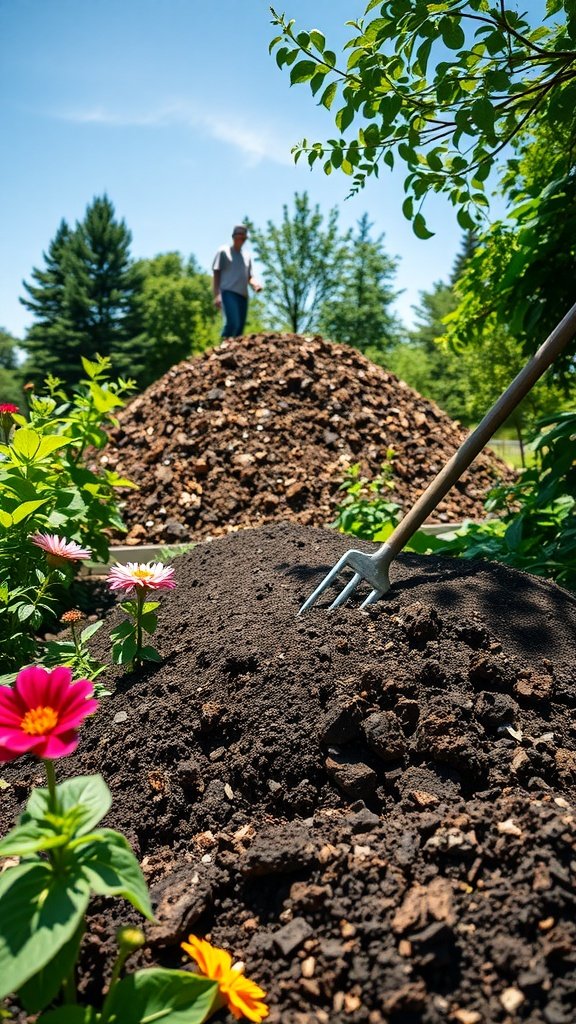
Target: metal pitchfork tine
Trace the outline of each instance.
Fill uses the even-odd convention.
[[[492,436],[571,339],[576,331],[576,303],[488,412],[481,422],[442,469],[399,524],[386,542],[371,555],[355,549],[348,550],[338,561],[300,608],[299,615],[312,607],[345,567],[353,568],[354,575],[330,606],[330,610],[341,606],[356,590],[362,581],[368,582],[373,589],[361,605],[362,609],[375,602],[390,589],[389,569],[392,562],[415,532],[424,522],[453,485],[470,465]]]

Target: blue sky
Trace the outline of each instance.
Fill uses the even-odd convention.
[[[449,274],[462,237],[450,205],[432,196],[424,209],[435,238],[419,242],[401,214],[402,176],[385,172],[357,196],[346,200],[350,181],[343,175],[295,165],[289,149],[303,137],[321,140],[334,134],[332,114],[316,105],[307,87],[290,87],[287,73],[278,69],[267,48],[274,33],[267,0],[5,0],[0,0],[0,117],[3,157],[0,163],[1,242],[0,247],[0,325],[21,338],[31,318],[17,300],[33,266],[43,266],[42,256],[63,217],[73,225],[95,195],[107,194],[133,234],[132,255],[142,258],[173,250],[194,255],[207,270],[217,247],[228,241],[233,224],[247,215],[259,226],[282,219],[282,206],[304,189],[325,212],[338,205],[342,229],[354,225],[366,211],[374,225],[373,236],[385,231],[387,252],[401,257],[396,286],[404,291],[397,303],[398,313],[409,323],[419,292]],[[364,0],[285,0],[278,6],[302,28],[320,27],[335,50],[346,37],[345,20],[363,15]]]

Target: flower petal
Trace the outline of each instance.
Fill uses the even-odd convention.
[[[48,759],[54,759],[68,755],[72,753],[77,747],[79,740],[78,734],[73,730],[58,735],[54,733],[42,738],[42,742],[35,752],[40,757]]]

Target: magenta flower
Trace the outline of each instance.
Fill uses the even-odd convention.
[[[107,581],[111,590],[123,590],[128,593],[141,588],[149,590],[174,589],[176,585],[173,568],[160,563],[142,563],[130,562],[124,565],[118,563],[109,570]]]
[[[31,542],[42,549],[47,553],[49,564],[56,565],[63,564],[63,562],[87,559],[92,558],[92,551],[81,547],[74,541],[69,541],[65,538],[49,534],[38,533],[30,537]]]
[[[12,760],[25,753],[31,753],[41,758],[52,759],[68,755],[74,751],[78,744],[77,730],[85,717],[96,711],[99,702],[92,698],[93,684],[84,678],[73,683],[71,668],[59,667],[49,671],[39,666],[30,666],[19,671],[14,687],[0,687],[0,762]]]
[[[0,406],[0,415],[6,414],[11,415],[19,412],[19,407],[12,403],[2,403]]]

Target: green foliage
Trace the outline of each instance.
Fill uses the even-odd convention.
[[[161,662],[160,654],[151,646],[143,644],[143,633],[151,635],[155,632],[158,620],[156,610],[160,605],[160,601],[145,601],[147,592],[145,588],[138,588],[134,599],[121,602],[120,607],[129,617],[111,631],[113,663],[130,667],[141,665],[145,661]]]
[[[63,536],[93,550],[97,558],[106,561],[108,556],[107,528],[122,531],[124,527],[115,498],[115,489],[134,485],[103,467],[95,469],[86,462],[87,448],[101,450],[107,442],[106,426],[116,423],[115,413],[124,403],[122,396],[132,388],[130,381],[109,381],[110,360],[97,357],[95,361],[81,359],[86,377],[71,399],[62,390],[58,378],[48,378],[48,395],[31,397],[29,421],[20,415],[14,415],[15,427],[7,444],[0,444],[0,646],[4,670],[15,669],[33,660],[36,648],[35,634],[47,618],[55,615],[63,587],[69,586],[74,572],[69,565],[47,568],[44,554],[30,542],[29,537],[38,530]]]
[[[148,260],[139,260],[137,267],[142,277],[142,287],[139,301],[143,325],[143,336],[139,339],[140,362],[130,370],[137,380],[139,387],[144,387],[161,377],[171,366],[217,342],[219,314],[213,303],[210,275],[202,274],[193,256],[185,263],[180,253],[167,253]]]
[[[41,660],[43,666],[49,668],[59,666],[71,667],[73,677],[89,679],[94,682],[108,667],[94,659],[87,645],[88,641],[104,624],[101,620],[88,625],[78,633],[75,622],[71,622],[71,640],[50,640],[45,642],[42,647]],[[102,684],[95,682],[94,693],[96,697],[109,696],[111,691],[107,690]]]
[[[149,1024],[160,1019],[170,1024],[203,1024],[221,1003],[218,983],[189,972],[156,968],[141,970],[119,979],[126,958],[146,940],[138,929],[120,929],[118,936],[119,951],[102,1008],[77,1005],[74,987],[75,968],[84,931],[84,916],[91,893],[125,899],[146,917],[153,920],[152,908],[142,871],[127,841],[119,832],[96,827],[111,807],[111,793],[100,775],[72,778],[56,786],[51,762],[46,762],[48,789],[34,789],[16,827],[0,841],[0,857],[22,858],[17,866],[8,866],[0,876],[0,1000],[11,993],[17,993],[24,1008],[45,1024]],[[61,992],[64,1003],[53,1008]]]
[[[467,524],[451,538],[441,537],[434,546],[435,553],[459,555],[466,558],[489,558],[555,581],[576,591],[576,413],[568,412],[542,420],[540,426],[551,428],[538,433],[530,445],[538,460],[522,472],[517,483],[492,490],[485,509],[497,518],[481,524]]]
[[[45,269],[34,268],[31,275],[33,283],[23,283],[28,296],[21,299],[24,306],[34,314],[35,320],[22,344],[30,357],[24,368],[25,375],[37,383],[51,374],[60,376],[68,386],[78,381],[81,354],[95,360],[98,352],[103,356],[114,355],[119,371],[130,373],[136,342],[142,331],[138,300],[141,284],[141,274],[130,258],[131,235],[124,222],[116,220],[114,208],[107,196],[95,198],[87,208],[84,219],[72,230],[63,220],[44,257]]]
[[[22,343],[0,327],[0,404],[7,403],[17,404],[21,410],[24,405],[24,397],[22,388],[23,378],[17,359],[17,349]]]
[[[0,843],[0,856],[15,856],[25,858],[19,865],[4,872],[0,878],[0,998],[17,991],[43,968],[50,964],[51,984],[42,990],[48,1002],[61,985],[69,970],[69,956],[57,957],[61,950],[77,936],[92,891],[108,895],[121,895],[147,917],[153,917],[146,886],[138,863],[125,839],[111,830],[93,828],[110,808],[110,794],[101,776],[74,778],[51,790],[34,790],[17,826]],[[37,1009],[38,991],[33,988],[32,997]]]
[[[294,195],[294,212],[290,213],[287,205],[283,205],[283,218],[280,228],[269,221],[264,231],[248,224],[255,253],[263,267],[266,287],[264,293],[267,317],[275,329],[287,329],[295,333],[304,333],[316,330],[321,312],[334,296],[336,292],[343,262],[346,257],[348,236],[340,236],[338,228],[338,212],[336,207],[329,212],[326,225],[319,206],[310,207],[308,195],[304,193]]]
[[[427,554],[455,555],[466,558],[489,558],[552,580],[576,591],[576,412],[567,412],[541,420],[541,429],[530,444],[536,461],[521,473],[516,483],[497,487],[490,492],[485,507],[490,518],[482,523],[468,523],[452,533],[436,537],[417,531],[404,550]],[[381,484],[378,477],[370,486],[365,479],[359,479],[357,467],[353,467],[341,488],[347,492],[347,497],[340,507],[335,525],[342,531],[368,540],[383,541],[389,536],[396,523],[396,513],[387,509],[380,496]],[[366,492],[367,486],[379,493],[376,501]],[[386,486],[394,486],[388,478]]]
[[[318,324],[320,333],[338,342],[349,344],[366,353],[368,349],[380,352],[386,351],[398,338],[400,331],[399,323],[390,310],[397,294],[393,289],[391,283],[397,268],[397,261],[389,256],[384,249],[382,234],[375,240],[371,239],[369,217],[365,214],[358,223],[357,232],[350,238],[346,253],[337,273],[337,288],[334,295],[322,307]]]
[[[387,455],[388,461],[382,466],[380,474],[371,481],[360,475],[360,463],[353,464],[347,470],[343,481],[339,488],[345,495],[337,511],[337,518],[331,525],[343,533],[359,537],[378,541],[386,539],[400,520],[401,508],[397,503],[386,499],[385,495],[394,489],[393,477],[393,450],[389,449]]]
[[[548,6],[549,24],[531,24],[527,16],[488,0],[442,0],[436,4],[425,0],[388,0],[377,4],[370,0],[363,19],[347,22],[351,33],[340,58],[326,47],[320,32],[298,32],[293,21],[273,11],[273,24],[281,29],[270,45],[280,68],[289,67],[291,84],[307,82],[324,106],[336,109],[334,120],[339,136],[321,144],[304,141],[295,148],[295,159],[306,157],[311,167],[319,160],[327,174],[335,168],[350,176],[352,193],[362,187],[369,176],[377,175],[382,162],[392,168],[399,159],[406,168],[404,213],[420,238],[430,237],[420,208],[427,192],[444,193],[456,207],[460,227],[472,231],[487,204],[486,183],[501,151],[522,131],[544,120],[561,130],[572,123],[576,104],[576,20],[572,0],[554,0]]]
[[[519,150],[519,159],[510,161],[504,180],[513,200],[507,219],[493,224],[480,239],[478,248],[455,287],[458,304],[446,321],[445,332],[448,342],[458,350],[473,345],[480,349],[493,334],[515,337],[525,354],[533,352],[546,338],[569,309],[574,300],[573,282],[576,277],[576,167],[573,163],[572,133],[565,133],[564,138],[550,138],[549,130],[541,130],[536,139],[529,139]],[[574,344],[556,362],[553,373],[566,386],[574,377]],[[554,152],[558,155],[553,165],[549,155]]]

